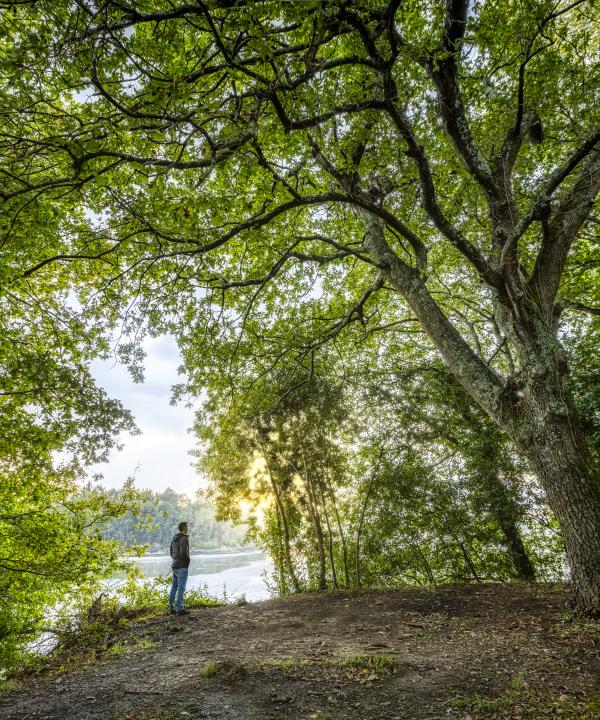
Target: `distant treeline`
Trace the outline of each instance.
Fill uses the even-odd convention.
[[[222,548],[231,548],[243,546],[246,528],[215,520],[215,509],[211,503],[203,499],[191,499],[185,495],[168,488],[161,492],[142,490],[135,510],[131,510],[122,516],[113,518],[105,524],[102,533],[106,539],[115,540],[127,546],[143,544],[148,546],[148,552],[159,552],[167,549],[180,521],[187,520],[190,531],[190,545],[192,550]],[[105,489],[95,483],[87,486],[85,490],[104,493],[112,499],[118,499],[126,490]]]

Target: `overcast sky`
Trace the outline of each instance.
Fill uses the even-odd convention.
[[[180,405],[170,406],[171,386],[182,380],[177,370],[181,360],[175,342],[171,337],[165,336],[156,339],[148,338],[143,342],[147,356],[145,362],[145,383],[135,384],[125,367],[112,361],[94,361],[92,371],[99,385],[105,388],[110,397],[120,400],[133,414],[142,435],[132,436],[124,433],[120,439],[124,447],[121,451],[113,451],[109,462],[94,466],[91,471],[103,473],[103,485],[112,488],[121,487],[128,476],[135,474],[135,483],[138,488],[161,490],[169,487],[192,496],[197,488],[206,486],[204,480],[192,467],[193,458],[187,453],[194,447],[194,438],[188,431],[193,422],[193,410]]]

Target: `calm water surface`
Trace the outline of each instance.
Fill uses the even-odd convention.
[[[270,594],[265,583],[265,577],[271,574],[273,567],[272,562],[265,553],[258,551],[238,551],[192,554],[187,586],[188,590],[207,586],[209,594],[219,597],[225,592],[228,599],[234,599],[243,595],[250,602],[269,598]],[[152,578],[171,573],[171,559],[168,555],[160,556],[153,555],[130,559],[141,569],[144,578]]]

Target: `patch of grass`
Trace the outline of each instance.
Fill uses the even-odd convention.
[[[16,692],[22,689],[22,685],[14,680],[5,680],[0,682],[0,695],[9,693]]]
[[[166,609],[169,590],[172,580],[170,575],[166,574],[141,583],[132,578],[121,590],[120,601],[127,610],[161,615]],[[222,602],[210,595],[206,584],[198,588],[186,591],[184,596],[185,606],[189,609],[204,607],[221,606]]]
[[[203,667],[200,672],[201,676],[207,678],[215,676],[221,668],[222,663],[214,661],[208,661]]]
[[[294,671],[310,664],[310,660],[300,660],[292,658],[274,658],[262,662],[261,667],[265,669],[278,669],[282,671],[286,674],[290,674]]]
[[[121,655],[127,652],[131,648],[129,648],[121,643],[116,643],[107,648],[106,652],[110,655]]]
[[[106,654],[111,655],[121,655],[133,651],[143,651],[155,649],[157,644],[145,638],[143,638],[134,644],[130,645],[118,642],[110,646],[106,649]]]
[[[200,672],[200,675],[205,678],[210,678],[218,676],[223,679],[233,680],[238,677],[246,674],[248,669],[246,663],[239,661],[223,660],[225,661],[210,661],[206,662]]]
[[[600,720],[600,694],[585,698],[564,694],[556,695],[531,688],[518,677],[511,682],[511,688],[496,698],[485,697],[480,695],[454,698],[447,703],[450,709],[462,712],[466,711],[481,720],[502,720],[517,717],[521,720],[554,720],[560,718],[567,720]]]
[[[593,712],[600,713],[600,692],[588,699],[588,711]]]
[[[378,674],[391,674],[394,670],[395,662],[393,656],[385,654],[377,654],[375,655],[358,655],[341,657],[331,661],[330,662],[341,667],[355,668],[361,670],[369,670]]]
[[[387,675],[393,673],[395,665],[393,656],[382,654],[374,655],[357,655],[334,658],[314,659],[276,658],[263,661],[259,666],[263,669],[277,669],[289,674],[308,666],[329,666],[333,668],[345,668],[358,671],[364,674]]]
[[[132,647],[133,650],[142,651],[155,649],[158,644],[148,639],[144,638],[139,641],[134,645]]]

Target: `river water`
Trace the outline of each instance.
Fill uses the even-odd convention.
[[[243,596],[249,601],[265,600],[271,596],[265,583],[265,577],[270,576],[273,568],[272,562],[267,555],[257,549],[256,551],[226,551],[192,554],[187,585],[187,589],[206,588],[209,594],[220,599],[225,595],[228,601]],[[171,560],[169,556],[148,555],[140,558],[131,558],[132,562],[139,566],[145,578],[153,578],[161,575],[170,574]]]

